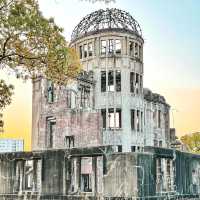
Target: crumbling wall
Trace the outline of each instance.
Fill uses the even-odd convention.
[[[15,172],[15,162],[9,159],[9,157],[6,158],[8,159],[3,160],[2,158],[0,161],[0,194],[5,194],[12,193],[14,192]]]
[[[107,156],[106,172],[104,175],[104,180],[103,178],[104,184],[104,196],[109,197],[124,197],[137,196],[138,183],[137,182],[137,158],[136,154],[113,154]]]
[[[0,186],[0,199],[67,199],[67,197],[71,199],[78,198],[83,199],[87,197],[108,199],[113,198],[122,198],[153,199],[158,200],[170,198],[172,199],[181,198],[185,200],[191,199],[200,198],[200,156],[169,149],[148,147],[145,148],[145,153],[113,153],[113,147],[93,147],[91,148],[79,148],[41,151],[41,152],[14,153],[0,154]],[[160,165],[158,160],[162,160],[163,163],[171,162],[169,172],[166,164]],[[27,175],[32,172],[33,177],[29,183],[27,183]],[[26,162],[33,160],[31,168],[27,167]],[[37,168],[37,163],[41,163],[41,167]],[[170,188],[169,183],[167,178],[170,178]]]
[[[69,148],[66,144],[66,136],[72,136],[74,141],[72,147],[98,146],[102,144],[101,137],[101,117],[99,112],[93,109],[93,84],[86,83],[90,86],[90,95],[86,107],[81,107],[80,103],[81,99],[81,94],[80,83],[75,81],[68,86],[54,86],[54,98],[52,102],[48,102],[48,94],[47,80],[41,78],[33,83],[33,116],[32,139],[32,149],[35,150],[53,148]],[[48,119],[54,119],[55,127],[52,135],[51,142],[49,146],[50,136],[48,128]]]

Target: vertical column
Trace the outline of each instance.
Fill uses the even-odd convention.
[[[37,179],[38,173],[37,175],[38,172],[37,167],[38,169],[37,165],[38,167],[38,160],[33,160],[33,186],[32,191],[37,191],[38,190],[37,185]]]
[[[92,160],[92,187],[93,195],[96,196],[97,190],[97,157],[93,157]]]
[[[137,109],[134,109],[134,129],[136,133],[137,131]]]

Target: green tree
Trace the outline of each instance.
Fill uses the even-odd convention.
[[[57,26],[52,18],[48,19],[44,18],[41,12],[40,12],[37,0],[0,0],[0,70],[7,67],[14,70],[19,78],[34,78],[40,75],[44,75],[48,78],[59,84],[64,84],[70,79],[76,77],[80,69],[80,65],[78,57],[75,52],[75,50],[69,47],[68,44],[62,34],[63,29]],[[0,109],[11,102],[12,88],[11,86],[6,86],[4,81],[1,81],[1,86],[4,92],[0,93]]]
[[[63,29],[57,26],[52,18],[48,19],[44,18],[41,12],[40,12],[37,0],[0,0],[0,70],[7,68],[11,69],[15,72],[17,76],[24,79],[37,77],[38,75],[42,75],[58,84],[66,84],[69,79],[76,77],[80,70],[80,63],[77,55],[74,49],[70,48],[62,34]],[[0,112],[7,105],[11,103],[11,97],[13,93],[13,85],[8,85],[2,80],[0,80]],[[3,125],[3,122],[0,118],[0,129]]]
[[[181,137],[181,141],[188,147],[190,151],[196,153],[200,153],[200,132],[194,132],[196,133],[188,134],[187,134]]]
[[[39,10],[38,4],[36,0],[0,0],[0,67],[3,68],[7,66],[13,69],[22,77],[29,77],[33,78],[40,74],[44,74],[55,82],[58,83],[66,83],[67,80],[76,76],[80,68],[79,62],[74,50],[70,48],[62,34],[63,29],[57,26],[54,22],[53,18],[49,19],[44,18]]]
[[[2,80],[0,80],[0,133],[3,132],[3,125],[4,125],[2,117],[3,117],[2,113],[1,112],[2,110],[5,106],[10,104],[11,102],[11,97],[13,93],[13,89],[14,89],[13,85],[6,85],[6,83]]]

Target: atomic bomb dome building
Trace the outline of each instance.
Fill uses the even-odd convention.
[[[51,200],[123,200],[179,200],[200,200],[200,155],[191,154],[174,149],[171,145],[175,139],[175,129],[170,129],[170,121],[169,116],[170,108],[164,97],[143,87],[144,72],[143,59],[143,51],[144,41],[139,23],[127,12],[117,9],[107,9],[94,12],[83,18],[73,31],[70,44],[79,55],[82,66],[82,70],[78,77],[64,86],[59,86],[43,77],[39,77],[33,80],[32,109],[32,152],[5,153],[0,155],[0,199],[9,200],[34,199]]]
[[[119,151],[126,152],[142,152],[144,146],[150,146],[169,147],[170,140],[169,111],[170,107],[166,102],[164,97],[158,94],[154,94],[149,90],[143,88],[144,67],[143,64],[143,48],[144,42],[140,26],[136,20],[127,12],[116,9],[108,9],[106,10],[99,10],[88,15],[76,26],[72,34],[71,45],[76,50],[79,55],[83,69],[81,74],[74,84],[63,88],[61,93],[49,80],[36,80],[34,84],[33,97],[33,108],[35,111],[33,114],[33,149],[48,148],[60,148],[69,146],[69,141],[73,140],[74,147],[80,147],[104,145],[115,145]]]

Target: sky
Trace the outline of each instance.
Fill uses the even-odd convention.
[[[115,7],[129,12],[139,23],[142,29],[144,41],[144,87],[150,88],[154,92],[164,95],[167,101],[171,106],[171,127],[175,127],[179,136],[196,131],[200,131],[200,80],[199,76],[200,72],[200,57],[199,53],[200,41],[200,15],[199,11],[200,5],[200,0],[116,0],[116,3],[112,3],[107,5],[103,3],[91,3],[78,0],[39,0],[39,5],[42,12],[45,17],[53,17],[58,25],[64,28],[64,35],[68,41],[74,28],[84,16],[96,10]],[[12,104],[4,110],[5,130],[0,137],[25,138],[25,149],[30,151],[31,121],[31,109],[32,87],[30,81],[25,82],[15,79],[14,75],[0,72],[0,78],[4,78],[7,83],[11,83],[15,85],[15,93]]]

